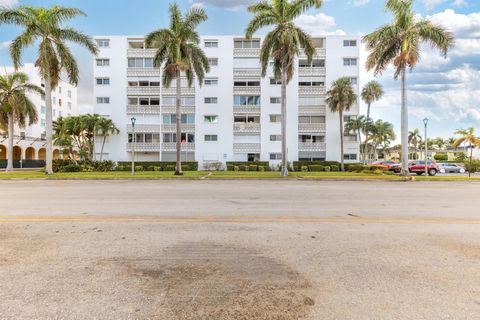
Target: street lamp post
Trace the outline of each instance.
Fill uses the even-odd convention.
[[[425,127],[425,176],[429,175],[428,174],[428,165],[427,167],[428,159],[428,147],[427,132],[427,128],[429,120],[430,119],[426,118],[422,120],[424,121],[423,122]]]
[[[132,143],[133,141],[132,148],[132,158],[131,173],[132,177],[135,173],[135,146],[136,142],[135,125],[136,119],[137,118],[133,117],[129,120],[131,120],[132,128]]]

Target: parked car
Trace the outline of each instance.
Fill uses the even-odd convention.
[[[438,165],[440,169],[439,172],[444,173],[464,173],[466,172],[464,168],[456,164],[452,163],[439,163]]]
[[[387,171],[394,171],[394,168],[397,166],[399,166],[397,162],[393,161],[377,161],[373,163],[372,162],[371,166],[385,167]]]
[[[418,175],[421,175],[425,173],[425,161],[411,161],[408,166],[409,170],[410,173],[414,173]],[[440,168],[435,162],[431,161],[427,161],[427,169],[428,175],[433,176],[435,176],[440,170]]]

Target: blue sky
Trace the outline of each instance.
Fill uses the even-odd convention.
[[[480,129],[480,104],[477,99],[480,95],[480,0],[416,0],[415,9],[421,16],[426,17],[454,32],[457,38],[457,44],[447,59],[441,58],[436,52],[426,49],[419,66],[409,76],[410,129],[423,126],[421,119],[425,117],[431,118],[430,127],[433,136],[451,136],[454,130],[463,127],[474,126]],[[156,0],[0,0],[0,5],[25,5],[48,6],[56,4],[81,8],[88,16],[73,20],[71,25],[90,35],[112,34],[142,35],[154,29],[166,26],[168,21],[168,5],[170,1]],[[327,0],[320,10],[312,10],[301,17],[297,22],[305,29],[319,34],[326,33],[366,34],[380,25],[389,22],[390,16],[383,11],[384,0]],[[255,0],[182,0],[177,2],[186,10],[193,5],[206,8],[209,20],[198,29],[203,34],[242,34],[250,16],[244,8]],[[373,106],[373,116],[392,122],[399,131],[399,82],[393,80],[391,72],[389,71],[377,79],[385,86],[386,96]],[[82,72],[79,97],[84,110],[88,110],[87,106],[91,101],[91,57],[83,50],[75,48]],[[15,27],[1,25],[0,30],[0,65],[11,65],[6,46],[20,31]],[[35,51],[30,49],[25,53],[24,62],[33,62]],[[362,71],[362,84],[371,79],[372,75]],[[363,59],[367,54],[362,49]]]

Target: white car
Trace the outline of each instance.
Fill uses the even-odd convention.
[[[440,168],[440,173],[464,173],[466,172],[464,168],[456,164],[450,163],[439,163],[438,165]]]

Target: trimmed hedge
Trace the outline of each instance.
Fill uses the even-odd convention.
[[[269,162],[267,161],[258,161],[250,162],[246,161],[246,162],[233,161],[229,161],[225,163],[228,171],[236,171],[234,167],[239,167],[239,171],[258,171],[260,167],[264,167],[264,170],[269,170]]]
[[[153,172],[155,167],[159,167],[162,169],[160,171],[175,171],[176,163],[175,161],[147,161],[139,162],[135,161],[135,166],[142,166],[146,170],[152,169]],[[182,163],[182,171],[198,171],[198,162],[194,161],[186,161]],[[117,164],[118,166],[131,167],[131,162],[127,161],[119,161]],[[174,170],[166,170],[167,166],[170,169],[172,165]]]
[[[96,161],[84,160],[80,161],[70,160],[52,160],[52,166],[53,172],[107,172],[114,171],[115,167],[115,163],[111,161]]]
[[[331,167],[332,166],[340,166],[340,163],[336,161],[293,161],[293,167],[294,171],[301,171],[301,167],[304,166],[308,167],[312,165],[316,165],[327,166]]]

